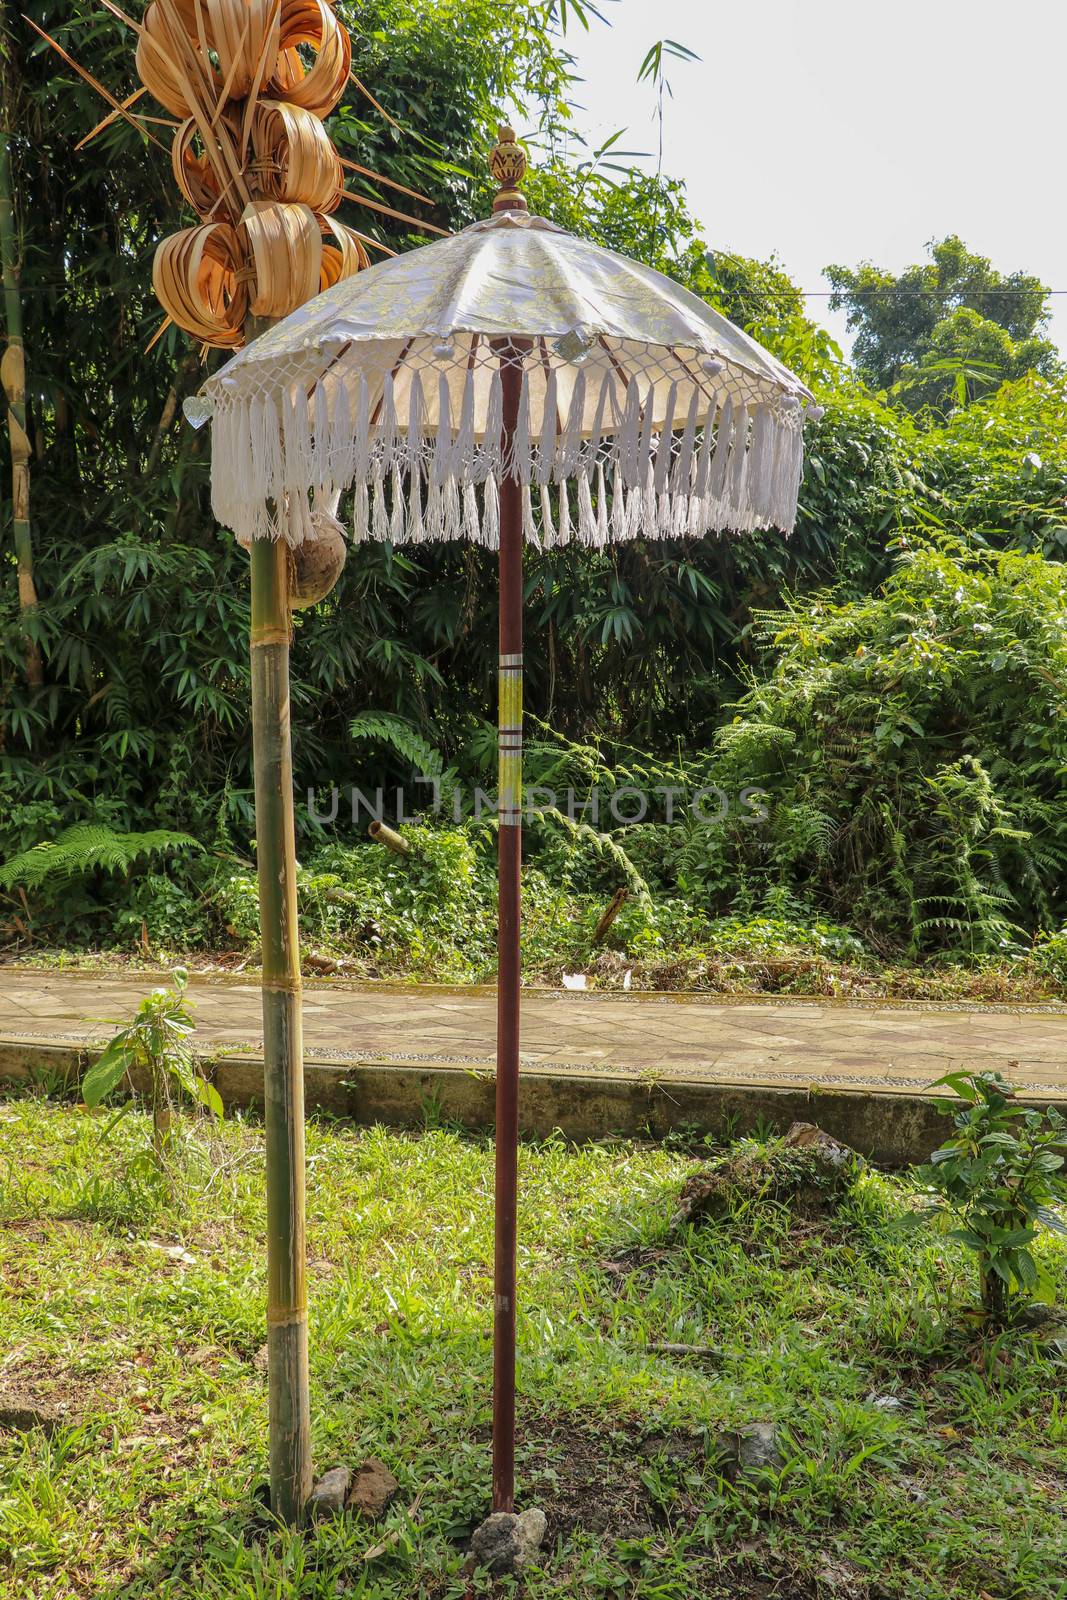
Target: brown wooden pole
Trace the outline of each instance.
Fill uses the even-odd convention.
[[[597,923],[593,935],[593,945],[601,942],[614,922],[628,898],[628,888],[621,887],[616,890]]]
[[[498,1016],[496,1108],[493,1445],[493,1512],[514,1510],[518,1107],[520,1014],[520,910],[523,644],[521,485],[507,472],[502,473],[500,487],[499,605],[498,826]],[[501,358],[503,397],[502,448],[506,462],[517,423],[522,373],[520,351],[513,344]]]

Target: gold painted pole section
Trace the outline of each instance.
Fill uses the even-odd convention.
[[[294,798],[290,731],[288,549],[283,540],[256,539],[251,550],[251,674],[257,856],[261,920],[268,1287],[267,1322],[271,1503],[274,1514],[289,1525],[300,1525],[312,1486],[306,1274],[304,1104],[300,965],[297,908]],[[262,325],[248,329],[250,339]]]

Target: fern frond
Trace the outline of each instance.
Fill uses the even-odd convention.
[[[417,730],[407,719],[393,713],[377,712],[365,712],[354,719],[349,728],[350,735],[356,741],[371,740],[387,746],[408,761],[419,774],[429,777],[440,777],[444,768],[444,757]]]
[[[561,825],[576,843],[583,842],[591,846],[597,855],[612,862],[622,875],[627,887],[634,898],[643,908],[651,910],[652,898],[648,883],[624,849],[608,833],[603,833],[584,822],[573,819],[556,807],[545,806],[538,808],[537,815],[541,818],[548,818]]]
[[[163,853],[170,850],[203,848],[195,838],[185,834],[162,829],[136,833],[118,833],[103,825],[79,824],[64,830],[54,840],[42,842],[14,856],[0,867],[0,888],[10,888],[17,884],[30,889],[84,875],[95,869],[125,872],[141,857]]]
[[[734,754],[746,757],[787,750],[796,744],[796,732],[766,721],[750,720],[726,724],[716,732],[716,747],[724,754]]]

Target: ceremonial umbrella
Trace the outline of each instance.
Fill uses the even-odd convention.
[[[502,128],[490,164],[499,189],[489,221],[367,269],[318,295],[259,337],[201,387],[201,417],[213,417],[212,492],[215,515],[244,542],[280,538],[295,546],[333,530],[342,489],[354,485],[353,536],[400,543],[467,538],[499,552],[498,965],[493,1453],[493,1509],[511,1511],[514,1492],[515,1315],[519,1036],[523,539],[539,547],[700,536],[710,530],[792,529],[802,465],[803,419],[815,409],[810,392],[779,361],[692,294],[658,273],[530,215],[519,189],[527,159],[511,128]]]

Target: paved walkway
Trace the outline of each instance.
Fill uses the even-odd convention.
[[[530,1068],[636,1080],[916,1093],[951,1068],[997,1068],[1018,1085],[1043,1097],[1067,1099],[1067,1008],[948,1009],[943,1007],[855,1005],[815,1001],[717,1000],[708,996],[571,994],[534,990],[523,996],[522,1059]],[[305,989],[305,1042],[308,1059],[326,1062],[427,1063],[461,1069],[493,1063],[496,1001],[491,991],[339,984]],[[40,972],[0,967],[0,1046],[81,1043],[106,1038],[154,983],[152,976]],[[257,1052],[262,1044],[259,991],[253,983],[193,979],[198,1043],[215,1051]]]

